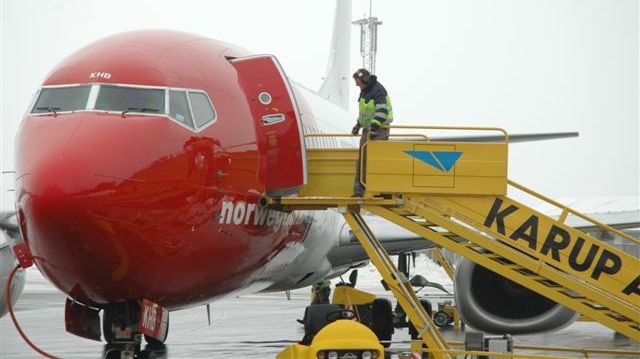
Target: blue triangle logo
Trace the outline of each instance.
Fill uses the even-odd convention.
[[[451,152],[433,151],[434,156],[435,156],[442,166],[444,166],[446,172],[450,171],[462,154],[462,152]]]
[[[413,157],[418,159],[443,172],[449,172],[461,156],[463,152],[459,152],[427,151],[403,151]]]
[[[431,152],[427,151],[403,151],[406,153],[413,157],[414,157],[424,162],[441,171],[445,171],[444,170],[436,160]]]

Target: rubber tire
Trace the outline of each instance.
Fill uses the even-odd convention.
[[[305,333],[304,337],[302,341],[304,344],[309,345],[316,334],[328,324],[326,317],[328,313],[343,309],[340,306],[332,304],[315,304],[306,307],[303,320]]]
[[[429,316],[432,317],[432,307],[431,303],[428,299],[424,298],[421,298],[420,301],[423,307]],[[409,333],[412,339],[422,339],[422,338],[418,336],[418,332],[410,321],[407,316],[408,325]]]
[[[104,359],[120,359],[121,357],[121,352],[118,350],[109,350],[104,357]]]
[[[438,313],[437,311],[433,317],[433,321],[436,325],[437,326],[441,328],[447,326],[449,322],[449,315],[443,312],[439,311]]]
[[[382,344],[385,348],[389,347],[394,332],[393,321],[393,311],[391,302],[385,298],[377,298],[373,301],[372,308],[372,321],[371,328],[380,341],[388,341]]]
[[[426,311],[429,316],[431,317],[433,312],[432,311],[432,306],[431,302],[427,299],[423,298],[424,299],[420,299],[420,301],[423,307]]]

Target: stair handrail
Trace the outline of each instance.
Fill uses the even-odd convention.
[[[442,126],[420,125],[390,125],[385,127],[392,129],[408,129],[431,130],[443,130],[466,131],[486,131],[501,132],[504,136],[504,143],[507,144],[509,143],[509,135],[507,131],[502,128],[496,127],[488,127],[466,126]]]
[[[564,223],[568,215],[571,214],[581,218],[586,221],[591,223],[602,229],[616,234],[621,237],[636,243],[636,244],[640,244],[640,240],[635,238],[624,232],[599,221],[573,209],[550,198],[534,191],[512,180],[507,179],[508,184],[530,195],[553,205],[562,210],[560,217],[558,219],[559,222]]]

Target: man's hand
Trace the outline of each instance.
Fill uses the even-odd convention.
[[[353,136],[354,135],[358,135],[359,131],[361,127],[358,123],[357,125],[354,126],[351,132]]]
[[[378,131],[380,129],[380,125],[378,123],[374,122],[372,122],[370,127],[372,132],[373,130],[374,132]]]

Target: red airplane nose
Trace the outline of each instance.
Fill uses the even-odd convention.
[[[177,206],[162,198],[180,180],[170,177],[185,173],[185,145],[167,136],[162,145],[153,145],[154,155],[149,157],[150,140],[176,131],[165,118],[146,116],[125,116],[83,112],[69,115],[31,117],[26,120],[18,138],[16,151],[18,167],[16,188],[18,192],[17,206],[24,221],[23,232],[40,270],[59,288],[77,299],[97,303],[111,302],[151,295],[162,281],[163,273],[161,269],[155,270],[159,263],[171,263],[168,259],[177,252],[181,244],[176,238],[188,238],[195,223],[174,223]],[[138,278],[134,268],[145,265],[147,276]],[[166,176],[152,178],[149,173],[165,168]],[[149,249],[151,241],[155,242],[153,250]]]

